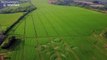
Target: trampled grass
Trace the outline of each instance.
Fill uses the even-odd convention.
[[[97,12],[82,8],[78,7],[70,6],[64,6],[48,4],[48,1],[46,0],[32,0],[32,2],[37,8],[38,9],[34,11],[28,15],[14,28],[12,29],[16,31],[11,31],[10,34],[16,34],[22,37],[23,37],[22,41],[19,45],[19,46],[9,53],[11,58],[11,60],[107,60],[107,48],[105,48],[105,47],[107,43],[106,39],[101,38],[99,35],[103,30],[107,28],[107,15],[102,13]]]

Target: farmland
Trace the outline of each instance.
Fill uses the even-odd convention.
[[[34,11],[26,16],[25,17],[25,18],[11,30],[9,34],[12,35],[17,35],[20,39],[21,37],[21,42],[15,45],[13,49],[5,50],[3,51],[5,51],[4,55],[8,56],[10,60],[107,60],[107,47],[106,49],[107,43],[107,39],[106,39],[100,35],[104,31],[106,31],[107,25],[107,15],[99,12],[93,11],[86,9],[78,7],[70,6],[64,6],[48,4],[48,1],[46,0],[32,0],[32,2],[37,8],[38,9]],[[6,18],[4,16],[0,15],[0,24],[7,24],[9,23],[1,23],[2,19],[4,21]],[[20,15],[18,15],[15,17],[10,16],[10,20],[14,20]],[[14,22],[8,21],[11,22],[10,24]],[[8,20],[8,17],[7,18]]]
[[[0,29],[5,30],[8,28],[6,27],[8,27],[14,23],[19,17],[23,15],[23,13],[15,13],[13,14],[0,14]],[[8,21],[8,22],[7,23],[7,21]],[[1,31],[2,30],[0,30],[0,31]]]

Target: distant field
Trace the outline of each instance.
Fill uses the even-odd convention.
[[[22,39],[21,43],[17,45],[18,46],[13,48],[15,49],[10,50],[8,54],[10,58],[10,60],[107,60],[107,48],[105,48],[107,43],[107,39],[103,39],[100,35],[100,34],[103,30],[107,28],[107,15],[102,13],[97,12],[81,8],[72,6],[64,6],[54,5],[48,4],[48,1],[46,0],[32,0],[32,2],[37,8],[38,9],[34,11],[25,17],[10,33],[11,34],[20,36]],[[4,19],[3,17],[2,19]],[[14,29],[14,33],[13,31]]]
[[[4,30],[11,25],[21,16],[22,16],[22,13],[15,13],[13,14],[0,14],[0,28],[2,28]]]

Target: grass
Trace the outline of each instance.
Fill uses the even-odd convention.
[[[6,28],[7,28],[11,25],[21,16],[22,16],[22,13],[16,13],[12,14],[0,14],[0,28],[3,28],[1,29],[6,30]],[[8,22],[7,23],[7,21],[8,21]]]
[[[107,29],[107,15],[105,14],[94,11],[88,10],[83,8],[71,6],[64,6],[54,5],[48,4],[48,1],[46,0],[32,0],[32,2],[37,8],[38,9],[34,11],[28,15],[14,28],[12,29],[16,31],[11,31],[10,34],[16,34],[23,37],[22,41],[15,50],[10,53],[11,60],[56,60],[54,59],[59,60],[107,60],[107,49],[105,48],[104,47],[107,42],[105,39],[102,39],[96,36],[95,38],[94,33],[97,35],[99,35],[106,27]],[[97,42],[97,43],[94,42],[98,41]]]

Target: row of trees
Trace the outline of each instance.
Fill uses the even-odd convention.
[[[29,5],[31,6],[20,7],[14,8],[16,9],[9,7],[7,7],[0,10],[0,13],[7,13],[5,14],[10,13],[23,12],[27,12],[32,10],[36,8],[35,6]]]
[[[25,3],[21,3],[20,6],[8,6],[1,9],[0,8],[0,13],[4,14],[11,13],[22,12],[26,12],[31,11],[37,8],[32,4],[33,3],[27,2]]]

